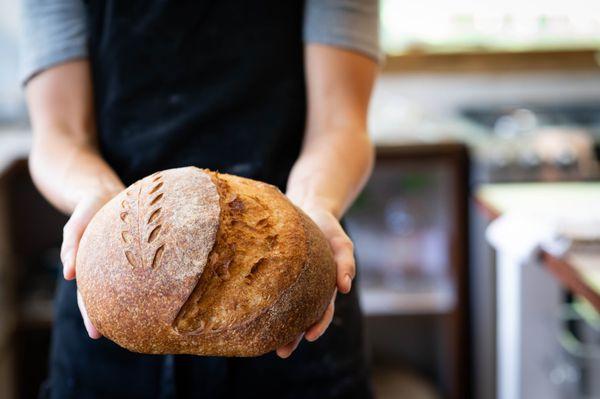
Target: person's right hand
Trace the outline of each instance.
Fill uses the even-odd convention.
[[[112,198],[113,194],[108,194],[104,195],[93,195],[87,196],[78,202],[70,218],[63,228],[63,240],[61,248],[61,258],[63,265],[63,275],[66,280],[73,280],[76,276],[76,269],[75,264],[77,252],[81,238],[88,224],[101,207]],[[83,318],[84,324],[89,336],[94,339],[99,339],[101,335],[91,322],[87,314],[81,295],[78,290],[77,295],[77,300],[80,311]]]

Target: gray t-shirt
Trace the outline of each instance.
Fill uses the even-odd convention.
[[[20,63],[20,80],[25,83],[36,74],[55,65],[71,60],[87,58],[87,28],[85,10],[82,0],[23,0],[22,9],[23,27]],[[338,47],[361,53],[379,62],[382,58],[379,43],[379,9],[378,0],[306,0],[303,33],[305,43],[316,43]]]

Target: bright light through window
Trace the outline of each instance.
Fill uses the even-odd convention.
[[[382,0],[382,38],[384,47],[388,53],[401,53],[413,50],[437,52],[484,51],[486,50],[509,51],[555,49],[600,48],[600,0],[418,0],[414,1],[402,0]]]

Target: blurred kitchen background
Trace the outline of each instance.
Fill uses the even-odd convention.
[[[600,154],[600,2],[593,0],[452,0],[381,0],[382,41],[387,57],[371,103],[370,130],[378,148],[377,162],[372,179],[347,216],[348,229],[356,244],[363,309],[366,315],[375,386],[380,398],[499,398],[600,398],[600,191],[598,161]],[[17,1],[0,0],[0,398],[34,398],[46,374],[54,284],[59,275],[59,249],[62,225],[67,219],[47,205],[35,190],[28,175],[26,159],[31,137],[22,92],[17,79],[19,23]]]

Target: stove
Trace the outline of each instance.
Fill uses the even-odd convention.
[[[481,128],[489,136],[474,149],[475,165],[473,176],[476,182],[560,181],[570,181],[593,180],[599,177],[598,160],[600,156],[600,103],[579,103],[562,105],[548,105],[532,104],[516,106],[507,106],[467,107],[461,110],[460,115]]]

